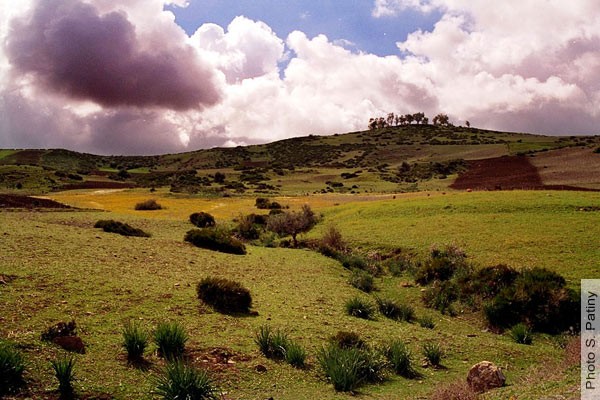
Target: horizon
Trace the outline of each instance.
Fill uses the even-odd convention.
[[[600,4],[590,0],[567,4],[551,0],[542,11],[534,0],[504,2],[490,6],[459,0],[364,0],[352,3],[295,1],[284,4],[270,0],[249,3],[190,0],[131,0],[125,5],[113,0],[58,0],[50,4],[41,0],[27,0],[15,5],[7,1],[0,2],[0,36],[5,45],[0,48],[0,148],[45,149],[56,148],[101,155],[158,155],[221,147],[262,144],[298,136],[325,135],[366,130],[369,118],[387,114],[424,112],[430,116],[446,112],[454,124],[463,125],[468,119],[473,127],[498,131],[567,136],[598,135],[600,94],[597,78],[600,67]]]

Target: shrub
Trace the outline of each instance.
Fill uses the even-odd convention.
[[[343,252],[347,249],[347,245],[343,239],[340,231],[333,225],[329,225],[326,229],[321,240],[321,246],[328,249],[339,252]]]
[[[243,239],[248,240],[254,240],[259,239],[261,235],[265,230],[266,220],[266,216],[253,214],[247,215],[242,215],[238,218],[238,222],[236,227],[234,230],[237,236]]]
[[[24,384],[23,374],[25,370],[25,363],[22,354],[15,347],[8,343],[0,341],[0,397],[5,394],[14,393]]]
[[[358,318],[369,319],[373,319],[375,312],[375,306],[367,300],[363,299],[359,297],[354,297],[345,302],[345,307],[347,314]]]
[[[529,327],[523,323],[519,323],[512,327],[510,331],[510,336],[513,340],[515,342],[519,344],[523,344],[528,345],[532,344],[532,333]]]
[[[72,356],[68,357],[67,356],[50,361],[55,374],[55,376],[59,382],[59,391],[61,395],[61,398],[68,398],[72,397],[73,393],[73,388],[72,383],[74,379],[74,371],[75,361]]]
[[[423,354],[429,364],[436,367],[440,365],[443,356],[443,352],[439,344],[430,342],[423,344],[422,349]]]
[[[95,223],[94,228],[100,228],[109,233],[116,233],[124,236],[145,237],[150,237],[151,235],[138,228],[135,228],[125,223],[113,220],[100,220]]]
[[[41,338],[44,341],[51,341],[57,337],[66,336],[72,336],[76,335],[76,322],[73,320],[69,322],[60,322],[48,328],[42,333]]]
[[[428,316],[424,316],[419,319],[419,325],[424,328],[430,329],[434,329],[435,327],[435,323],[432,317]]]
[[[255,202],[255,207],[259,209],[269,209],[271,204],[270,200],[266,198],[257,198]]]
[[[356,288],[364,292],[369,293],[374,290],[375,290],[374,279],[372,275],[366,271],[357,269],[354,269],[349,279],[349,283]]]
[[[156,388],[154,393],[166,400],[174,400],[187,399],[194,400],[211,399],[216,400],[220,398],[218,391],[215,387],[205,371],[198,370],[179,361],[174,362],[168,363],[162,374],[156,378]]]
[[[366,344],[360,337],[357,333],[353,332],[342,331],[338,331],[335,335],[331,337],[330,341],[337,346],[344,349],[353,348],[365,348]]]
[[[141,359],[148,344],[148,333],[141,328],[137,323],[129,321],[124,325],[122,333],[123,337],[123,348],[126,350],[129,360],[137,360]]]
[[[238,282],[222,278],[208,277],[200,281],[197,286],[197,294],[198,298],[218,311],[225,313],[248,313],[252,304],[252,298],[249,290],[244,287]]]
[[[344,268],[352,270],[355,269],[360,269],[364,270],[368,267],[368,263],[367,262],[363,257],[355,255],[344,255],[340,261],[341,261]]]
[[[398,256],[400,257],[393,258],[386,261],[386,265],[389,271],[392,275],[397,277],[401,275],[407,271],[413,271],[416,266],[415,262],[407,256]]]
[[[493,266],[485,267],[473,273],[462,276],[456,280],[459,288],[461,300],[474,303],[475,299],[484,300],[491,299],[500,293],[500,291],[512,285],[519,274],[515,269],[505,265],[501,264]]]
[[[321,349],[317,356],[318,362],[324,373],[332,383],[336,391],[352,391],[364,382],[377,382],[383,380],[384,376],[384,369],[386,364],[380,354],[367,349],[351,348],[341,348],[331,343],[329,346]]]
[[[318,218],[311,209],[310,206],[305,204],[299,212],[286,212],[269,216],[267,224],[267,229],[278,234],[281,237],[288,235],[292,236],[294,247],[298,247],[297,235],[303,233],[307,232],[317,224]]]
[[[443,250],[435,247],[431,250],[429,259],[420,266],[416,273],[415,279],[417,283],[424,285],[436,280],[441,281],[445,281],[449,279],[453,276],[457,269],[466,266],[466,254],[456,246],[448,245]]]
[[[442,282],[436,281],[432,286],[427,288],[422,294],[422,299],[425,305],[430,308],[434,308],[444,314],[449,313],[451,316],[454,312],[452,305],[458,298],[458,290],[455,284],[449,281]]]
[[[395,340],[389,344],[384,348],[384,353],[394,372],[398,375],[408,378],[413,378],[417,376],[417,374],[412,365],[412,356],[411,352],[405,344],[399,340]]]
[[[214,217],[210,214],[205,212],[198,212],[190,215],[189,219],[192,224],[200,228],[205,228],[214,227],[216,224]]]
[[[158,355],[168,360],[174,360],[181,357],[185,350],[185,345],[188,339],[188,337],[183,326],[176,322],[171,323],[165,322],[160,322],[153,334],[153,339],[158,349]]]
[[[386,299],[376,298],[378,309],[380,313],[388,318],[402,321],[411,322],[415,317],[415,312],[413,307],[406,304],[402,304],[390,299]]]
[[[244,244],[238,240],[234,238],[225,230],[217,228],[205,228],[203,229],[194,229],[187,232],[184,238],[185,241],[189,242],[198,247],[222,252],[231,254],[242,255],[246,254],[246,249]]]
[[[305,350],[297,342],[289,341],[286,348],[285,357],[286,362],[294,367],[299,368],[304,368],[306,360],[307,355]]]
[[[157,202],[157,201],[153,199],[150,199],[136,204],[135,206],[135,210],[160,210],[164,208]]]

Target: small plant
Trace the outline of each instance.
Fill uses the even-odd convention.
[[[25,370],[25,363],[22,355],[15,347],[8,343],[0,341],[0,397],[5,394],[14,393],[24,384],[23,374]]]
[[[217,228],[212,228],[194,229],[187,232],[184,238],[184,240],[191,243],[197,247],[218,251],[231,254],[243,255],[246,254],[246,247],[242,242],[234,238],[226,230]]]
[[[59,391],[62,399],[72,398],[73,394],[73,388],[72,383],[74,379],[74,371],[75,361],[72,356],[68,357],[64,356],[62,357],[51,361],[52,368],[59,383]]]
[[[197,292],[198,298],[218,311],[226,313],[248,313],[252,304],[252,299],[250,291],[237,282],[222,278],[208,277],[198,283],[197,288]]]
[[[408,378],[412,378],[417,375],[412,365],[412,356],[411,352],[403,342],[397,340],[392,342],[384,348],[384,353],[394,372],[398,375]]]
[[[386,299],[376,298],[377,305],[380,313],[388,318],[401,321],[411,322],[415,317],[415,312],[412,306],[406,304],[402,304],[390,299]]]
[[[374,278],[369,272],[362,270],[358,269],[354,269],[349,280],[349,283],[356,288],[364,292],[369,293],[375,290]]]
[[[321,240],[321,246],[328,249],[339,252],[343,252],[347,249],[347,245],[343,239],[340,231],[333,225],[329,225],[325,231]]]
[[[361,270],[367,269],[368,265],[367,261],[363,257],[356,255],[344,255],[341,259],[342,265],[344,268],[352,270],[357,269],[363,269]]]
[[[440,366],[441,360],[443,356],[443,352],[439,344],[430,342],[423,344],[422,351],[425,358],[429,364],[436,367]]]
[[[214,227],[216,224],[214,217],[210,214],[205,212],[198,212],[190,215],[189,219],[192,224],[200,228]]]
[[[419,320],[419,325],[424,328],[430,329],[434,329],[435,327],[435,323],[432,317],[430,316],[422,316]]]
[[[297,343],[292,341],[288,341],[285,351],[285,361],[294,367],[299,368],[304,368],[306,361],[307,354],[305,350]]]
[[[446,281],[443,282],[435,281],[432,286],[428,287],[422,294],[422,298],[423,302],[427,307],[436,309],[444,314],[454,315],[453,303],[458,299],[458,290],[453,281]]]
[[[163,322],[159,324],[154,332],[153,338],[158,350],[158,354],[168,360],[174,360],[181,357],[185,350],[185,345],[188,339],[188,337],[183,326],[176,322],[171,323]]]
[[[368,349],[350,348],[341,348],[334,344],[328,346],[321,349],[317,356],[318,362],[324,373],[332,383],[336,391],[351,391],[355,389],[364,382],[377,382],[383,380],[384,369],[386,364],[381,355]]]
[[[336,335],[332,336],[330,340],[331,342],[339,347],[344,349],[353,348],[365,348],[366,344],[360,337],[357,333],[353,332],[342,331],[338,331]]]
[[[129,321],[125,324],[122,332],[123,338],[123,346],[127,353],[129,360],[137,360],[141,359],[148,344],[148,333],[141,328],[137,323]]]
[[[260,351],[268,358],[279,359],[284,359],[289,341],[287,334],[279,330],[274,331],[267,325],[262,325],[255,336],[255,342],[259,347]]]
[[[198,370],[179,361],[168,363],[164,371],[156,379],[156,388],[154,393],[160,396],[165,400],[178,400],[182,399],[197,400],[209,399],[216,400],[220,398],[218,391],[205,371]]]
[[[358,318],[369,319],[373,319],[375,312],[375,306],[367,300],[363,299],[359,297],[354,297],[345,302],[345,307],[347,314]]]
[[[532,344],[532,333],[529,327],[523,323],[519,323],[512,327],[510,331],[510,336],[516,343],[528,345]]]
[[[159,210],[163,209],[163,208],[157,201],[153,199],[150,199],[136,204],[135,206],[135,210],[142,210],[146,211]]]
[[[116,233],[124,236],[145,237],[150,237],[151,235],[138,228],[135,228],[125,223],[113,220],[100,220],[95,223],[94,228],[100,228],[109,233]]]

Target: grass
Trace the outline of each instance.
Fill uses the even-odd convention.
[[[436,343],[430,342],[425,342],[422,347],[422,351],[423,355],[429,364],[436,367],[441,365],[441,360],[444,354],[442,349],[440,345]]]
[[[413,378],[417,376],[417,373],[412,364],[412,353],[405,343],[399,340],[395,340],[384,347],[384,353],[394,372],[398,375],[408,378]]]
[[[527,345],[531,345],[533,340],[532,335],[531,329],[526,325],[522,323],[519,323],[512,327],[509,334],[515,343],[523,344]]]
[[[156,388],[153,392],[165,400],[177,400],[181,399],[200,400],[208,400],[212,399],[216,400],[220,398],[218,391],[206,372],[201,370],[196,369],[180,361],[176,361],[168,364],[163,372],[156,379]]]
[[[25,371],[25,361],[20,351],[11,344],[0,340],[0,396],[17,391],[25,383],[23,375]]]
[[[249,246],[248,255],[241,257],[199,249],[183,243],[190,213],[201,208],[226,222],[247,207],[252,212],[255,198],[204,199],[159,193],[156,198],[168,208],[139,216],[130,207],[149,193],[139,190],[104,193],[80,192],[67,195],[101,203],[110,199],[119,205],[109,216],[154,233],[151,239],[133,241],[117,235],[99,235],[92,227],[95,221],[107,218],[108,213],[88,211],[39,213],[0,212],[0,273],[18,277],[1,288],[0,315],[6,316],[0,327],[0,337],[9,337],[20,345],[31,378],[43,388],[55,385],[46,363],[55,356],[55,347],[39,341],[40,332],[56,321],[75,319],[88,346],[86,356],[77,359],[77,376],[89,391],[113,394],[116,399],[145,398],[154,388],[145,372],[127,367],[118,353],[122,345],[122,321],[133,318],[149,328],[165,320],[178,320],[190,335],[185,347],[193,351],[226,347],[251,360],[235,362],[236,374],[227,368],[217,382],[231,398],[301,398],[344,399],[349,396],[336,392],[313,372],[298,371],[286,365],[263,361],[268,373],[258,375],[254,369],[258,352],[253,336],[260,326],[268,322],[288,332],[312,356],[340,329],[356,332],[369,343],[383,345],[393,338],[408,338],[415,350],[428,340],[443,340],[445,348],[453,349],[443,358],[444,373],[427,371],[423,384],[408,386],[404,378],[392,376],[384,385],[368,385],[360,388],[367,396],[389,400],[396,398],[427,398],[436,385],[464,378],[468,367],[486,358],[506,367],[509,382],[519,382],[528,377],[531,368],[562,357],[562,352],[547,336],[536,337],[535,346],[522,346],[490,332],[481,332],[479,316],[466,313],[455,319],[424,308],[420,302],[420,288],[400,285],[410,279],[409,275],[378,277],[379,295],[413,305],[417,316],[430,315],[436,320],[435,331],[383,318],[374,321],[350,317],[343,312],[345,300],[360,292],[347,284],[348,272],[338,262],[311,251]],[[319,196],[281,201],[295,208],[306,202],[325,215],[324,225],[333,220],[351,246],[363,245],[366,251],[399,247],[424,255],[433,243],[443,244],[457,242],[469,254],[469,260],[488,266],[503,262],[515,267],[542,265],[565,274],[574,288],[579,277],[593,276],[593,266],[600,254],[593,241],[599,236],[600,217],[597,212],[580,212],[577,207],[599,204],[599,193],[539,192],[514,192],[397,195],[397,199],[375,195],[356,202],[349,196]],[[256,317],[237,318],[199,309],[195,291],[195,284],[208,275],[241,281],[251,291]],[[565,395],[570,384],[577,383],[578,371],[568,371],[555,382],[532,381],[519,387],[521,398],[543,398],[546,394]],[[506,399],[513,388],[503,388],[489,394],[490,399]],[[164,361],[147,351],[147,360],[158,365]],[[319,226],[307,237],[322,237]]]
[[[75,378],[74,370],[75,364],[75,359],[71,356],[62,356],[51,361],[51,365],[55,376],[59,383],[59,389],[58,389],[62,399],[72,398],[74,390],[73,386],[73,382]]]
[[[123,339],[123,348],[127,351],[128,360],[135,361],[140,360],[143,356],[148,344],[149,336],[147,332],[136,322],[127,321],[124,326],[122,331]]]
[[[174,360],[182,357],[185,350],[185,345],[188,340],[188,336],[183,326],[177,322],[161,322],[156,328],[153,334],[153,339],[158,350],[158,354],[168,360]]]

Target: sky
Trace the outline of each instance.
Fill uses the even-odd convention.
[[[468,120],[472,126],[489,129],[562,135],[600,133],[600,3],[596,0],[506,0],[499,2],[465,0],[237,0],[0,0],[0,148],[62,148],[98,154],[163,154],[215,147],[263,143],[295,136],[333,134],[366,129],[369,118],[394,113],[425,112],[429,117],[445,112],[457,126]]]

